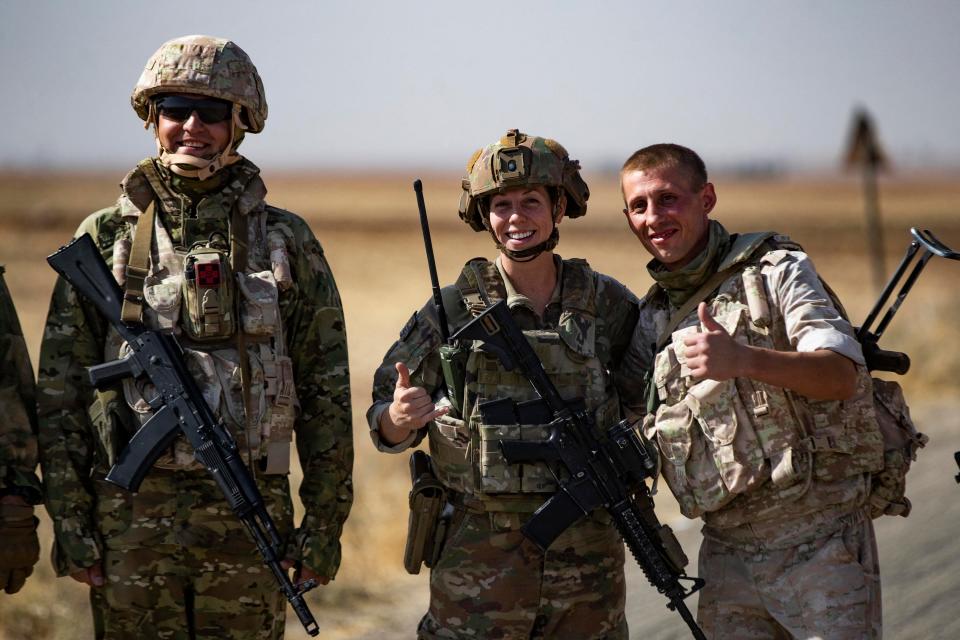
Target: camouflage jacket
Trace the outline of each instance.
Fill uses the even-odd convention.
[[[42,499],[40,482],[35,473],[37,458],[35,391],[33,371],[12,299],[3,277],[4,269],[0,265],[0,495],[19,494],[32,504],[38,504]]]
[[[91,214],[80,226],[76,235],[91,234],[109,265],[113,265],[115,244],[130,240],[129,216],[138,216],[154,199],[157,215],[175,244],[185,244],[226,230],[233,201],[242,212],[266,209],[266,229],[284,236],[294,283],[280,292],[280,311],[301,409],[294,424],[297,449],[304,476],[299,492],[306,511],[296,536],[305,563],[321,575],[334,576],[340,561],[339,537],[352,503],[352,429],[346,333],[340,297],[322,249],[305,222],[294,214],[264,204],[266,190],[255,166],[246,160],[225,170],[226,182],[204,197],[192,199],[173,189],[156,196],[138,166],[124,180],[118,204]],[[46,487],[45,503],[55,525],[59,574],[93,565],[101,555],[94,509],[96,498],[92,478],[109,470],[110,449],[117,443],[106,442],[89,417],[96,411],[95,394],[87,380],[85,368],[103,361],[108,324],[87,305],[80,304],[73,290],[60,278],[54,290],[41,349],[39,418],[41,461]],[[130,420],[120,429],[129,435],[137,425]]]
[[[438,349],[441,345],[441,338],[436,310],[431,301],[413,315],[401,331],[399,339],[391,346],[374,375],[373,402],[366,414],[374,443],[380,451],[399,452],[418,444],[426,436],[426,428],[411,436],[407,441],[391,446],[379,439],[378,418],[391,402],[397,377],[394,363],[403,362],[411,369],[411,384],[425,388],[433,396],[442,389],[444,383]],[[628,345],[638,314],[636,297],[620,282],[603,274],[591,272],[594,281],[596,318],[596,349],[598,358],[609,371],[615,371]],[[560,266],[558,286],[542,317],[538,317],[525,297],[516,293],[509,283],[500,283],[512,315],[522,330],[557,329],[566,310],[561,305],[565,262],[554,256]],[[444,306],[450,323],[455,331],[471,318],[457,285],[443,288]]]

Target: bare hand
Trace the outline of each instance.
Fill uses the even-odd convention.
[[[299,569],[294,575],[293,580],[295,586],[299,586],[311,579],[316,581],[317,584],[326,585],[331,581],[329,577],[320,575],[301,563]],[[296,565],[296,561],[290,558],[286,558],[280,563],[283,569],[288,570],[292,568]]]
[[[398,435],[404,434],[404,438],[410,433],[418,430],[434,419],[447,413],[447,408],[437,408],[430,396],[424,388],[411,385],[409,368],[399,361],[395,366],[398,374],[393,400],[387,412],[389,420],[396,429]]]
[[[77,581],[92,587],[101,587],[104,583],[102,565],[99,563],[80,571],[70,574],[70,577]]]
[[[733,339],[722,326],[709,313],[706,303],[701,302],[698,307],[698,316],[703,327],[703,332],[689,334],[684,340],[687,366],[695,380],[709,379],[721,381],[741,376],[741,365],[747,354],[747,348]]]

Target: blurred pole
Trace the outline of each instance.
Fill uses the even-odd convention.
[[[864,199],[866,215],[874,287],[877,292],[882,291],[886,280],[884,237],[880,212],[877,179],[877,170],[876,163],[865,163],[863,167],[864,193]]]
[[[881,292],[886,280],[885,255],[882,220],[880,213],[877,174],[887,168],[887,159],[878,142],[872,120],[865,109],[860,108],[855,111],[851,129],[845,162],[846,168],[861,167],[863,177],[868,247],[871,258],[871,268],[875,291]]]

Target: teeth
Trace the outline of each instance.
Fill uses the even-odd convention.
[[[525,239],[533,235],[534,231],[526,231],[524,232],[510,232],[507,234],[510,239],[516,240],[520,240]]]

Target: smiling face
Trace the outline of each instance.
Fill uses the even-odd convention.
[[[686,265],[704,249],[708,241],[708,215],[717,202],[713,185],[707,181],[700,189],[695,189],[688,171],[676,164],[645,169],[628,171],[620,178],[626,207],[624,211],[630,227],[650,254],[672,272]]]
[[[497,240],[509,250],[518,252],[538,245],[548,240],[553,230],[555,224],[559,224],[564,212],[565,202],[562,198],[555,208],[545,187],[537,185],[511,188],[491,196],[489,217],[491,230]]]
[[[182,122],[164,116],[162,110],[157,119],[157,136],[162,146],[168,153],[188,155],[208,159],[225,150],[230,141],[232,122],[229,118],[220,122],[204,123],[195,110]],[[201,99],[205,96],[189,94],[173,94],[187,98]]]

